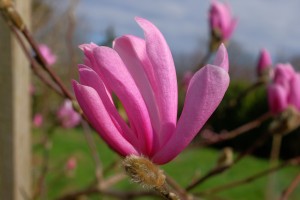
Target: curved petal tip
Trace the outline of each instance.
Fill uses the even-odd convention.
[[[229,70],[229,63],[227,50],[224,44],[222,43],[219,47],[213,64],[222,68],[226,71],[228,72]]]

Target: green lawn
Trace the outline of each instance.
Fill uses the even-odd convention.
[[[46,191],[46,196],[50,199],[54,199],[62,194],[85,187],[94,180],[94,165],[92,157],[83,133],[80,129],[71,130],[57,129],[52,136],[52,142],[49,157],[49,171],[46,177],[47,184]],[[185,186],[196,177],[204,174],[213,167],[218,156],[218,151],[211,149],[187,149],[173,161],[166,165],[162,166],[166,173],[171,176],[183,186]],[[268,167],[269,165],[267,161],[251,157],[247,157],[231,169],[220,175],[214,177],[194,189],[193,192],[201,192],[219,185],[225,184],[229,182],[247,177]],[[265,199],[265,194],[267,182],[267,177],[264,177],[248,184],[242,185],[233,189],[228,190],[217,193],[212,196],[205,197],[205,199],[217,199],[250,200]],[[276,173],[276,183],[274,193],[279,193],[287,186],[300,170],[296,167],[288,167]],[[102,142],[100,138],[95,135],[94,137],[98,150],[99,154],[105,168],[112,168],[110,166],[114,161],[118,160],[118,156],[114,153]],[[35,180],[40,172],[41,157],[42,149],[39,143],[42,135],[40,131],[34,131],[34,172]],[[142,188],[131,182],[127,179],[123,180],[114,187],[120,190],[133,190]],[[76,170],[72,173],[66,173],[65,166],[66,159],[71,156],[75,156],[78,162]],[[290,199],[295,200],[299,199],[300,193],[300,188],[293,193]],[[98,196],[95,196],[89,199],[104,199]],[[110,176],[115,171],[111,170],[106,176]],[[121,169],[117,166],[115,170]]]

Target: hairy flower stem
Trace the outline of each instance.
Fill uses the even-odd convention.
[[[123,162],[123,165],[127,174],[132,180],[134,182],[141,184],[143,187],[155,190],[157,192],[163,197],[166,199],[173,200],[179,200],[180,198],[174,193],[169,190],[167,185],[166,182],[166,177],[161,169],[160,169],[148,159],[144,157],[139,157],[134,155],[130,155],[125,158]]]

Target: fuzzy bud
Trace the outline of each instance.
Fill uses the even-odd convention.
[[[13,4],[12,0],[0,0],[0,9],[4,9],[13,5]]]
[[[165,175],[164,175],[162,170],[161,170],[154,164],[148,159],[144,157],[140,157],[133,155],[126,157],[123,162],[123,165],[127,174],[133,181],[138,183],[148,188],[158,188],[162,187],[165,183]]]
[[[293,106],[288,106],[280,115],[276,116],[278,117],[270,124],[269,131],[274,134],[278,134],[285,135],[293,131],[294,130],[299,127],[300,123],[300,114]]]
[[[160,169],[153,163],[148,159],[144,157],[134,156],[136,155],[130,155],[125,158],[123,162],[123,165],[127,174],[132,180],[133,181],[140,184],[144,187],[149,189],[153,189],[166,199],[175,200],[179,200],[179,197],[174,193],[169,191],[167,186],[166,185],[166,177],[161,169]]]
[[[12,24],[21,31],[24,30],[25,26],[25,25],[21,17],[17,11],[16,10],[14,6],[12,1],[10,0],[3,0],[1,1],[0,2],[0,8],[2,12],[3,16],[8,22]]]
[[[228,147],[225,147],[221,152],[217,161],[217,167],[226,167],[230,166],[233,162],[233,152],[232,148]]]

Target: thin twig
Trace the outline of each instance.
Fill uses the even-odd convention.
[[[256,119],[245,124],[235,129],[228,132],[219,134],[213,133],[212,132],[208,134],[212,135],[213,140],[209,141],[204,141],[203,144],[199,144],[202,146],[205,146],[214,144],[226,141],[234,138],[255,128],[259,126],[264,122],[269,119],[272,115],[270,112],[267,112]],[[206,137],[209,138],[209,137],[210,136]]]
[[[278,164],[280,153],[282,137],[282,134],[274,133],[276,134],[273,134],[271,151],[269,164],[270,164],[271,167],[277,164]],[[276,194],[274,191],[276,183],[276,173],[274,173],[269,175],[268,180],[266,192],[268,198],[266,199],[275,199],[276,195]]]
[[[269,132],[266,132],[266,133],[262,135],[247,149],[236,157],[231,165],[217,167],[212,169],[203,176],[198,179],[195,180],[186,187],[186,190],[189,191],[193,189],[210,178],[219,174],[229,169],[234,165],[236,164],[243,158],[247,155],[251,154],[253,151],[266,142],[266,141],[270,135]]]
[[[189,199],[189,196],[184,188],[183,188],[171,177],[166,174],[166,181],[168,184],[169,185],[182,197],[184,198],[182,199]]]
[[[45,132],[44,138],[42,140],[41,144],[44,149],[43,155],[42,158],[43,158],[41,166],[41,173],[38,179],[37,184],[37,188],[35,192],[33,200],[39,197],[41,198],[39,199],[44,199],[46,194],[46,185],[45,181],[47,174],[49,170],[49,164],[51,145],[51,138],[54,132],[54,126],[49,129],[49,130]]]
[[[31,47],[34,51],[36,55],[37,59],[41,65],[42,68],[48,73],[50,77],[58,86],[61,90],[66,99],[67,98],[71,100],[74,100],[74,98],[70,92],[67,89],[61,80],[52,70],[48,65],[45,60],[40,51],[37,44],[33,38],[31,34],[27,28],[26,27],[20,32],[22,32],[24,36],[27,40]]]
[[[239,104],[242,100],[244,98],[250,93],[255,90],[261,86],[265,84],[265,82],[261,80],[258,80],[258,81],[251,85],[243,91],[239,93],[239,94],[236,98],[231,100],[229,103],[228,107],[233,107]]]
[[[127,177],[127,175],[123,173],[118,173],[120,174],[116,174],[106,179],[105,181],[101,182],[100,186],[101,190],[105,190],[109,188],[117,183],[121,181]]]
[[[215,168],[214,168],[211,170],[206,174],[202,177],[196,180],[186,187],[186,190],[189,191],[193,189],[194,189],[194,188],[213,176],[221,173],[230,167],[231,166],[223,166]]]
[[[84,132],[85,137],[89,147],[92,154],[93,159],[95,164],[96,171],[95,173],[98,183],[99,184],[100,184],[103,178],[103,169],[102,162],[101,162],[99,154],[96,147],[95,141],[93,140],[90,128],[85,121],[82,121],[82,125]]]
[[[48,74],[50,77],[58,86],[62,91],[66,98],[73,100],[73,98],[71,94],[66,88],[63,84],[59,77],[56,75],[48,65],[41,53],[39,49],[37,44],[33,38],[19,12],[16,10],[12,1],[8,1],[5,3],[1,4],[1,6],[0,10],[3,17],[3,18],[9,27],[13,27],[13,31],[12,31],[16,36],[16,33],[21,32],[24,37],[27,41],[35,54],[35,57],[37,61]]]
[[[193,70],[194,73],[204,66],[208,61],[211,56],[213,52],[209,50],[210,51],[207,51],[204,57],[203,57],[199,63]]]
[[[300,181],[300,172],[293,180],[288,187],[284,190],[280,199],[281,200],[287,200],[288,198],[296,188],[299,185]]]
[[[294,165],[299,165],[300,163],[300,156],[293,158],[286,161],[282,163],[268,169],[261,171],[250,176],[246,178],[236,181],[230,182],[230,183],[213,188],[201,193],[206,195],[219,192],[221,191],[235,187],[237,187],[251,182],[263,177],[264,176],[279,170],[287,166]]]
[[[107,167],[103,169],[103,175],[105,175],[109,173],[110,171],[115,169],[119,166],[121,165],[120,162],[121,161],[118,157],[118,159],[111,162]]]
[[[9,26],[11,30],[15,35],[15,36],[21,47],[22,48],[25,55],[29,61],[30,62],[30,66],[32,70],[41,80],[43,82],[50,88],[54,90],[57,94],[62,95],[62,93],[60,89],[52,82],[44,75],[46,74],[41,73],[38,69],[38,63],[33,59],[31,54],[27,48],[18,32],[15,27]]]
[[[241,160],[241,159],[247,155],[249,155],[254,152],[255,148],[256,149],[265,143],[270,136],[270,133],[268,132],[266,132],[263,134],[258,138],[256,140],[250,147],[238,155],[236,159],[235,157],[234,164],[235,164]]]
[[[84,195],[101,194],[105,196],[110,196],[118,198],[124,200],[129,199],[133,199],[138,197],[147,196],[156,196],[157,198],[158,194],[157,193],[150,191],[129,191],[125,192],[110,190],[101,191],[99,188],[95,187],[88,187],[88,188],[70,193],[58,198],[57,200],[73,200],[80,196]]]

